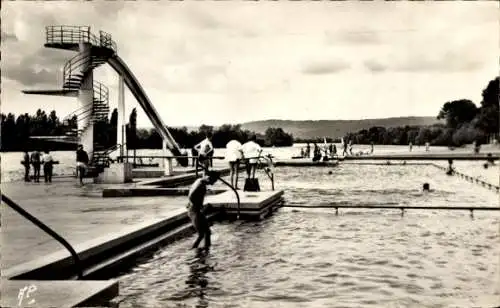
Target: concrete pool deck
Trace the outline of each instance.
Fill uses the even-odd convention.
[[[84,261],[138,238],[161,229],[165,236],[161,240],[191,232],[185,208],[185,197],[116,198],[112,200],[102,198],[102,189],[107,186],[89,183],[81,187],[76,180],[54,179],[52,184],[15,182],[2,184],[2,193],[53,229],[69,242]],[[1,230],[2,234],[2,274],[3,278],[2,285],[6,288],[2,295],[2,306],[6,307],[17,301],[18,285],[34,284],[38,286],[37,296],[38,304],[46,303],[49,299],[58,307],[70,307],[83,303],[87,306],[95,305],[100,306],[118,295],[118,284],[107,281],[63,281],[45,280],[46,273],[65,272],[72,276],[72,260],[68,251],[58,242],[2,202]],[[158,243],[147,241],[139,249],[145,249]],[[136,187],[136,182],[122,185],[126,187]],[[54,272],[54,268],[67,269]],[[42,278],[29,278],[31,274]],[[25,280],[37,280],[36,283]],[[131,253],[139,253],[137,249]]]

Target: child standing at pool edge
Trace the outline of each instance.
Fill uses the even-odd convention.
[[[198,237],[192,247],[193,249],[198,247],[202,239],[205,238],[205,245],[204,249],[208,251],[212,241],[210,239],[211,233],[208,220],[203,214],[204,200],[207,189],[207,185],[213,185],[219,177],[218,173],[214,171],[208,171],[206,175],[196,180],[190,189],[188,196],[188,202],[187,209],[188,215],[195,229],[198,233]]]

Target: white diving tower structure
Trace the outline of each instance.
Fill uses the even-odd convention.
[[[108,64],[119,74],[118,134],[117,143],[124,139],[124,126],[125,122],[124,105],[124,84],[127,86],[146,114],[162,138],[165,150],[169,150],[173,156],[178,157],[177,161],[184,167],[187,163],[187,159],[180,158],[181,154],[180,148],[172,136],[135,76],[122,59],[118,56],[116,44],[108,33],[99,30],[99,35],[94,35],[91,31],[89,26],[47,26],[46,31],[46,40],[45,47],[76,51],[78,53],[64,65],[62,89],[50,90],[24,90],[23,93],[28,94],[68,96],[77,98],[77,109],[64,119],[67,123],[76,115],[77,123],[77,129],[73,132],[77,142],[83,145],[84,150],[88,152],[91,160],[90,164],[98,173],[103,172],[106,167],[110,151],[114,151],[118,148],[123,149],[125,145],[121,144],[111,149],[103,149],[94,143],[94,122],[107,117],[109,113],[109,94],[107,86],[94,80],[92,70],[103,64]]]

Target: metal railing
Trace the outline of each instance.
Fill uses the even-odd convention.
[[[117,50],[117,45],[112,39],[111,35],[103,31],[99,31],[99,38],[91,32],[89,26],[78,26],[59,25],[55,26],[46,26],[46,43],[51,44],[69,44],[86,43],[90,43],[95,46],[104,47],[110,49],[114,52],[118,51]]]
[[[230,184],[219,176],[218,179],[220,181],[227,186],[235,193],[237,200],[237,220],[241,219],[240,218],[240,210],[241,206],[240,201],[240,197],[238,191]],[[199,160],[197,160],[196,163],[197,164],[196,169],[199,167],[206,172],[209,172],[210,170],[204,166],[199,163]]]
[[[90,51],[88,51],[79,53],[69,60],[65,64],[63,68],[63,88],[68,89],[72,89],[76,87],[70,83],[76,82],[69,79],[73,78],[78,78],[80,82],[86,73],[85,71],[82,71],[82,67],[89,66],[91,63],[91,55]],[[79,84],[78,87],[79,89]]]
[[[94,151],[93,156],[92,154],[92,159],[91,163],[97,165],[107,167],[109,167],[110,162],[112,161],[110,157],[110,154],[117,150],[121,150],[122,146],[121,144],[116,144],[104,150],[100,151]]]
[[[76,252],[70,244],[62,237],[49,227],[35,217],[33,216],[9,198],[3,194],[1,194],[1,200],[18,213],[22,216],[27,219],[48,234],[64,246],[70,253],[72,257],[76,272],[79,279],[83,278],[83,269],[80,258]]]

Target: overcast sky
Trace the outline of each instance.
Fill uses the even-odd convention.
[[[235,123],[273,118],[305,120],[330,119],[356,119],[401,116],[436,116],[443,102],[467,97],[479,105],[482,89],[499,73],[499,34],[498,5],[495,1],[463,2],[298,2],[199,2],[149,1],[105,3],[97,1],[87,2],[68,2],[10,1],[2,3],[2,112],[32,113],[38,108],[49,110],[55,109],[61,117],[76,109],[76,98],[24,95],[21,89],[56,89],[61,87],[63,65],[75,53],[44,48],[45,25],[90,25],[95,33],[101,30],[111,33],[118,46],[118,53],[135,74],[167,125],[187,125]],[[116,107],[118,77],[111,68],[104,66],[95,71],[95,79],[109,86],[111,93],[111,108]],[[127,90],[126,99],[127,113],[138,104]],[[152,126],[141,110],[138,119],[138,126]]]

